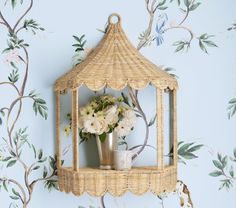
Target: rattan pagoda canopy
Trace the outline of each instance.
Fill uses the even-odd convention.
[[[116,90],[121,90],[127,86],[127,85],[134,89],[143,89],[149,84],[151,84],[162,89],[168,88],[173,89],[177,87],[177,83],[176,79],[148,60],[132,45],[126,36],[121,26],[120,15],[114,14],[109,17],[107,31],[99,44],[88,56],[84,61],[76,66],[70,71],[58,79],[55,84],[55,90],[60,91],[68,89],[78,88],[83,84],[93,91],[97,91],[106,86]],[[115,15],[118,17],[117,23],[112,23],[111,18]]]

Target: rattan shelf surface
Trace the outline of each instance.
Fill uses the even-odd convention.
[[[80,168],[79,171],[75,171],[71,168],[60,168],[58,171],[59,180],[59,184],[60,190],[67,193],[71,192],[76,195],[81,195],[86,192],[91,195],[96,196],[101,196],[108,192],[114,196],[120,196],[129,191],[136,195],[140,195],[146,192],[151,192],[156,195],[159,195],[162,191],[171,192],[175,189],[176,181],[177,183],[176,172],[177,172],[176,167],[172,166],[168,166],[161,170],[157,167],[135,167],[128,171],[104,170],[93,168]],[[165,187],[165,190],[162,188]]]

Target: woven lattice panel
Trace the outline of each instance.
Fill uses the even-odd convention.
[[[124,88],[128,85],[134,89],[142,89],[151,84],[161,89],[169,88],[172,89],[177,88],[177,82],[175,78],[171,76],[159,67],[155,65],[145,58],[130,42],[126,36],[121,26],[121,21],[119,15],[115,14],[119,18],[118,22],[114,24],[110,20],[112,16],[109,17],[107,31],[99,45],[92,51],[84,61],[76,66],[66,74],[61,77],[56,81],[54,89],[62,91],[67,89],[80,87],[83,84],[93,91],[97,91],[106,86],[116,90],[120,90]]]
[[[133,168],[132,170],[128,171],[103,170],[90,168],[81,168],[76,172],[69,168],[62,168],[58,170],[59,184],[60,190],[67,193],[72,192],[73,194],[78,196],[83,194],[85,192],[93,196],[101,196],[108,192],[114,196],[120,196],[129,191],[134,194],[139,195],[143,194],[148,191],[154,193],[152,194],[158,195],[164,191],[169,192],[174,191],[177,180],[176,175],[177,175],[175,166],[165,168],[163,171],[159,170],[155,167],[145,167]]]

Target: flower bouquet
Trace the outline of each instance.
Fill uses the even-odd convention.
[[[117,98],[112,96],[107,95],[103,95],[98,97],[93,98],[86,106],[80,108],[79,113],[80,113],[79,118],[79,127],[81,130],[82,136],[88,134],[94,135],[98,135],[100,140],[103,142],[105,139],[107,133],[115,132],[118,137],[124,137],[128,135],[133,129],[136,121],[136,116],[132,108],[126,105],[123,101],[122,97]]]
[[[111,169],[113,165],[113,152],[117,147],[117,138],[123,138],[127,136],[133,129],[136,121],[136,117],[135,113],[132,108],[125,104],[122,97],[117,98],[109,95],[104,95],[93,98],[86,106],[79,109],[79,128],[81,129],[80,134],[81,139],[83,140],[87,139],[92,136],[96,137],[100,161],[100,169]]]

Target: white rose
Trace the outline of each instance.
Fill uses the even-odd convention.
[[[126,121],[128,120],[121,120],[118,124],[118,126],[114,129],[118,136],[119,137],[127,136],[130,132],[132,130],[132,126]]]
[[[91,118],[84,120],[84,130],[82,131],[87,132],[88,132],[92,134],[96,134],[99,135],[103,133],[103,132],[107,132],[108,130],[108,126],[104,119],[103,119],[100,117],[91,117]]]

